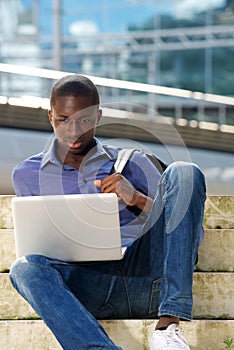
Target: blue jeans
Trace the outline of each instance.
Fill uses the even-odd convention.
[[[197,257],[203,217],[205,196],[205,185],[204,176],[197,166],[188,163],[178,162],[170,165],[161,177],[151,213],[141,233],[134,243],[129,247],[123,259],[119,261],[76,263],[68,263],[38,255],[30,255],[20,258],[13,264],[10,275],[12,283],[17,290],[31,305],[52,331],[64,350],[87,349],[120,349],[108,336],[97,319],[145,319],[155,318],[162,315],[170,315],[188,320],[192,320],[192,285],[194,266]]]

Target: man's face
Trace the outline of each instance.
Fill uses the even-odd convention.
[[[59,145],[59,150],[64,153],[81,154],[85,154],[85,151],[93,140],[94,134],[95,136],[96,127],[101,117],[101,110],[98,110],[98,106],[92,106],[92,98],[88,96],[80,96],[76,97],[70,96],[58,96],[54,105],[50,111],[48,112],[49,118]]]

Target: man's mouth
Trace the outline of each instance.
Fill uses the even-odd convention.
[[[69,148],[79,148],[81,146],[82,142],[82,140],[65,140],[66,143]]]

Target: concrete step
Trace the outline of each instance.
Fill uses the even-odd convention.
[[[0,321],[0,350],[61,350],[61,348],[50,331],[41,320],[31,320],[27,321],[24,320],[20,321]],[[225,348],[223,341],[227,338],[233,337],[234,321],[219,321],[195,320],[192,322],[181,322],[181,328],[189,343],[191,350],[220,350]],[[154,329],[155,325],[155,321],[143,320],[120,320],[116,321],[102,321],[100,322],[113,341],[125,350],[149,350],[149,340]]]
[[[213,271],[226,272],[234,272],[234,229],[205,229],[205,233],[203,242],[199,249],[199,257],[198,262],[196,266],[196,271],[205,271],[209,272]]]
[[[194,294],[194,303],[193,314],[195,318],[220,319],[234,319],[234,273],[199,273],[194,274],[194,284],[193,288]],[[37,315],[33,310],[21,297],[14,289],[11,284],[7,273],[1,274],[0,275],[0,320],[21,319],[35,319],[39,317]]]
[[[232,229],[234,228],[234,196],[209,196],[211,197],[207,197],[205,205],[205,212],[204,219],[203,223],[204,227],[210,229],[210,228],[217,229],[223,229],[227,228]]]
[[[0,228],[2,229],[9,228],[13,228],[13,223],[11,205],[11,201],[13,196],[1,195],[0,196]]]
[[[234,229],[234,196],[211,196],[207,198],[205,208],[204,227],[208,228],[221,229],[219,228],[228,229]],[[13,196],[8,196],[2,195],[0,198],[0,228],[13,228],[12,214],[11,209],[11,200]]]
[[[0,272],[2,272],[9,271],[10,267],[15,259],[16,259],[15,248],[14,233],[13,229],[0,229]]]
[[[234,272],[234,229],[206,229],[203,243],[199,250],[199,260],[196,266],[196,271],[217,271]],[[0,229],[0,272],[5,272],[9,271],[10,267],[15,259],[15,250],[14,233],[13,229]]]

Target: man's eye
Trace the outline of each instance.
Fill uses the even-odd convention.
[[[66,123],[68,120],[68,118],[60,118],[57,120],[61,123]]]
[[[92,123],[92,119],[88,117],[83,117],[85,118],[82,118],[79,120],[80,124],[91,124]]]

